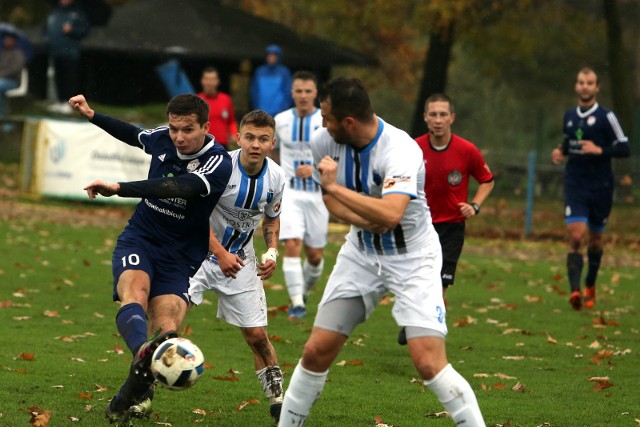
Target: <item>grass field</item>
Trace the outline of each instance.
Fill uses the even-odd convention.
[[[468,239],[459,268],[457,284],[448,292],[448,360],[472,383],[488,426],[631,426],[640,424],[640,393],[637,385],[640,345],[640,316],[637,309],[638,255],[632,244],[612,245],[606,252],[599,283],[599,298],[595,311],[572,312],[567,301],[564,259],[566,250],[562,242],[544,241],[534,242],[475,237]],[[5,205],[0,228],[0,331],[6,343],[0,353],[0,426],[108,425],[102,411],[125,377],[131,357],[117,333],[113,318],[118,306],[109,299],[112,291],[110,261],[114,243],[127,218],[126,208],[90,207],[76,203],[64,211],[59,203],[51,205]],[[357,328],[329,373],[328,384],[305,425],[310,426],[453,426],[433,394],[424,389],[408,357],[406,348],[396,344],[397,327],[390,314],[393,298],[382,303],[369,321]],[[201,347],[209,365],[202,379],[193,389],[182,392],[160,390],[156,395],[153,419],[136,423],[141,426],[271,426],[267,403],[253,372],[252,357],[237,329],[215,319],[215,294],[210,294],[208,303],[188,314],[184,333]],[[312,293],[309,316],[303,322],[289,322],[286,315],[287,296],[280,271],[266,286],[271,315],[269,330],[287,381],[303,349],[321,292]],[[334,232],[326,254],[327,268],[321,284],[325,282],[343,233]]]

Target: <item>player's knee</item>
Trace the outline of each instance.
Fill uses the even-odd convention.
[[[246,342],[251,348],[258,349],[259,347],[267,345],[268,339],[266,332],[263,328],[242,328],[242,332]]]

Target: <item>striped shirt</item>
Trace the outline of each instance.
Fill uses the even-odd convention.
[[[210,217],[210,224],[217,239],[228,252],[237,254],[243,259],[256,257],[253,245],[253,236],[264,214],[272,218],[279,216],[282,197],[285,183],[284,172],[272,159],[266,157],[264,166],[257,175],[249,176],[240,163],[241,148],[229,153],[233,163],[233,171],[224,193]]]
[[[402,254],[419,250],[426,246],[435,231],[431,223],[431,218],[424,191],[425,168],[421,151],[413,139],[403,131],[379,119],[379,131],[371,143],[359,151],[348,145],[336,143],[324,128],[314,134],[311,144],[315,165],[325,156],[331,156],[338,164],[337,183],[356,192],[379,198],[394,193],[407,194],[411,199],[401,221],[394,229],[382,234],[377,234],[352,225],[347,238],[348,242],[371,254],[384,255]],[[313,178],[320,183],[317,170]]]
[[[322,119],[320,109],[315,109],[311,114],[304,116],[298,116],[294,107],[278,114],[275,118],[276,124],[276,139],[280,152],[280,165],[284,169],[287,179],[287,184],[290,189],[301,191],[307,191],[316,192],[320,191],[319,185],[314,182],[312,178],[297,178],[294,173],[299,165],[313,165],[313,159],[309,142],[314,131],[322,126]]]

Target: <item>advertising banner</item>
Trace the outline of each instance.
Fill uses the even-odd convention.
[[[39,126],[36,154],[37,152],[37,185],[42,196],[76,199],[86,199],[87,195],[83,188],[94,180],[102,180],[108,182],[119,182],[143,180],[147,178],[150,161],[150,157],[142,149],[130,146],[112,137],[104,131],[91,123],[50,120],[43,120]],[[106,202],[135,203],[140,199],[112,197],[100,199]]]

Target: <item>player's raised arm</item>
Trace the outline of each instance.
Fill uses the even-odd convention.
[[[141,148],[138,136],[142,129],[128,123],[100,113],[95,112],[90,106],[83,95],[79,94],[69,99],[69,103],[74,109],[91,122],[104,130],[115,138],[130,145]]]

